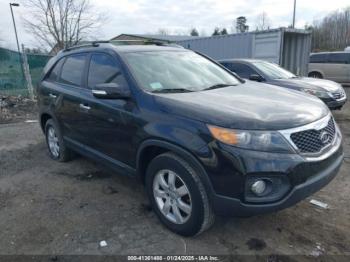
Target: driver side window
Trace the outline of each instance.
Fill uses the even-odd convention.
[[[126,81],[122,73],[118,64],[115,59],[110,56],[106,54],[92,54],[89,67],[88,80],[88,85],[91,90],[98,84],[107,83],[116,83],[122,86],[126,86]]]

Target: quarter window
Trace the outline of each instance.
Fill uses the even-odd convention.
[[[126,81],[121,73],[120,67],[117,63],[111,56],[104,54],[93,54],[91,58],[89,69],[88,80],[88,86],[93,89],[97,84],[108,83],[116,83],[120,85],[126,85]]]
[[[64,61],[64,59],[61,59],[61,60],[57,62],[46,79],[48,81],[53,82],[57,81],[58,76],[61,68]]]
[[[86,55],[82,54],[79,55],[69,56],[66,60],[63,66],[60,79],[60,82],[66,84],[76,86],[81,86],[82,78],[83,73],[84,69]]]

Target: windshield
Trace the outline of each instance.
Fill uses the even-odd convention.
[[[294,78],[297,76],[275,64],[267,62],[253,62],[254,65],[261,71],[271,79],[285,79]]]
[[[236,85],[240,83],[239,80],[229,73],[209,60],[193,52],[183,51],[149,51],[145,52],[126,53],[125,57],[134,76],[143,89],[152,92],[167,92],[171,91],[184,92],[190,92],[223,87],[231,85]]]

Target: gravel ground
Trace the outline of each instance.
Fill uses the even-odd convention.
[[[311,197],[288,209],[275,213],[248,218],[218,218],[212,229],[195,238],[183,238],[170,232],[161,225],[148,205],[143,187],[134,179],[118,174],[114,174],[89,160],[80,157],[68,163],[56,163],[48,157],[43,135],[37,123],[25,123],[21,117],[14,123],[0,125],[0,255],[93,255],[168,254],[265,255],[277,262],[280,255],[306,255],[313,257],[328,255],[327,260],[347,259],[342,255],[350,256],[350,103],[342,111],[333,112],[343,132],[346,158],[339,174],[329,185]],[[308,203],[311,198],[326,202],[330,209],[323,209]],[[300,261],[300,256],[289,256],[287,261]],[[108,246],[100,248],[98,243],[104,239]],[[58,260],[55,256],[52,260]]]

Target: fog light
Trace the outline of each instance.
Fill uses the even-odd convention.
[[[258,180],[254,182],[251,186],[251,190],[254,194],[259,195],[263,194],[266,188],[266,183],[262,180]]]

